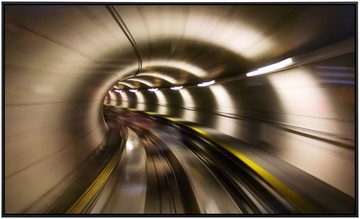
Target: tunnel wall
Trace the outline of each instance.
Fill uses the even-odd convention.
[[[111,86],[124,75],[119,70],[138,64],[134,51],[125,35],[104,5],[83,6],[69,5],[6,5],[4,9],[4,47],[5,141],[4,149],[5,159],[5,213],[32,212],[47,212],[49,208],[71,184],[67,179],[88,156],[95,149],[102,146],[106,135],[107,128],[103,120],[102,107],[103,103],[123,106],[162,113],[200,123],[240,139],[254,147],[266,146],[270,152],[347,193],[353,195],[353,182],[354,154],[353,88],[345,84],[331,84],[334,78],[322,83],[310,65],[299,68],[300,74],[291,70],[273,75],[215,85],[209,88],[194,88],[181,90],[176,94],[169,91],[155,93],[141,92],[143,100],[139,101],[138,94],[106,95]],[[251,63],[255,66],[278,57],[316,38],[323,42],[320,36],[330,35],[326,30],[338,27],[346,27],[351,17],[344,21],[337,16],[325,17],[319,22],[308,22],[319,12],[317,7],[303,14],[301,23],[298,12],[291,22],[276,28],[276,33],[270,33],[278,20],[286,19],[294,10],[284,10],[280,7],[273,12],[259,13],[260,18],[253,20],[254,8],[233,10],[233,6],[227,6],[225,12],[214,7],[201,7],[159,10],[153,7],[118,6],[119,11],[137,42],[145,61],[151,59],[152,52],[157,52],[155,58],[171,57],[186,58],[189,51],[195,50],[190,55],[196,57],[202,54],[202,60],[210,60],[220,64],[226,57],[219,59],[211,54],[203,54],[204,49],[211,45],[214,51],[223,46],[236,53],[233,62],[238,64],[238,55],[251,46],[248,60],[241,59],[241,63],[233,66]],[[322,134],[328,139],[333,138],[337,141],[350,142],[351,147],[340,147],[307,137],[294,135],[281,127],[288,125]],[[306,88],[300,90],[287,86],[290,96],[286,96],[276,79],[280,77],[303,76],[317,79],[301,85]],[[312,98],[314,105],[317,99],[326,105],[310,108],[311,104],[299,115],[295,107],[302,107],[302,95],[294,96],[309,88],[305,86],[309,84],[316,95],[310,92],[303,96]],[[254,20],[255,29],[234,21]],[[172,57],[174,50],[167,43],[177,41],[179,53]],[[333,64],[345,66],[354,74],[353,63],[339,63]],[[335,25],[324,25],[331,19],[341,21]],[[317,167],[327,167],[334,163],[331,173]],[[161,48],[156,49],[157,41],[166,42]],[[204,68],[213,67],[214,63],[207,61]],[[312,158],[311,162],[303,163],[304,158]],[[270,13],[281,16],[271,19]],[[307,153],[302,150],[303,145],[308,148]],[[222,33],[224,38],[212,33]],[[267,45],[265,51],[257,50]],[[261,8],[262,12],[268,11],[268,8]],[[203,43],[198,49],[198,41]],[[345,9],[340,15],[349,12]],[[185,43],[188,49],[181,48]]]
[[[354,196],[354,148],[355,126],[354,115],[355,97],[354,88],[355,84],[354,53],[350,53],[268,75],[227,82],[203,88],[194,87],[177,91],[166,90],[158,91],[154,94],[146,91],[141,92],[147,102],[145,107],[139,104],[133,104],[130,108],[161,113],[191,121],[213,128],[223,133],[237,138],[245,142],[250,146],[260,148],[314,176],[349,195]],[[166,98],[160,103],[154,96],[160,94]]]
[[[4,147],[5,163],[5,213],[34,212],[46,212],[73,183],[68,180],[91,152],[104,145],[107,134],[107,128],[103,119],[102,108],[105,94],[116,78],[115,70],[119,69],[119,63],[122,59],[118,51],[107,51],[108,47],[115,48],[122,45],[121,53],[126,57],[127,63],[131,63],[135,55],[123,53],[129,46],[122,32],[116,26],[114,22],[107,22],[115,27],[107,29],[100,23],[107,19],[112,20],[111,16],[106,13],[102,16],[98,13],[107,9],[103,7],[95,7],[77,8],[73,6],[16,6],[5,6],[5,55],[5,93],[4,109],[5,113],[5,143]],[[85,11],[92,16],[85,16]],[[120,37],[114,38],[112,34]],[[97,22],[93,22],[94,17]]]

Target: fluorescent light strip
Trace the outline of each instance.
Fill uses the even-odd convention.
[[[201,83],[196,86],[200,87],[204,87],[209,86],[215,83],[215,80],[211,80],[213,81],[205,82]]]
[[[172,90],[179,90],[183,88],[183,86],[175,86],[170,88]]]
[[[137,92],[137,89],[131,89],[128,91],[133,92]]]
[[[167,67],[179,69],[191,74],[199,78],[207,76],[207,72],[204,70],[192,64],[186,62],[173,60],[152,60],[149,62],[143,65],[145,66],[147,64],[147,67]]]
[[[153,92],[157,91],[159,89],[157,88],[149,88],[148,91]]]
[[[115,92],[120,93],[123,91],[121,90],[115,90]]]
[[[254,71],[247,73],[246,76],[248,77],[265,74],[268,73],[284,68],[294,63],[291,57],[280,62],[264,67],[258,69]]]

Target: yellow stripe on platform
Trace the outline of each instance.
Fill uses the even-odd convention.
[[[311,206],[297,193],[270,173],[242,153],[236,150],[229,145],[215,138],[200,128],[193,126],[187,126],[202,135],[215,142],[227,150],[234,155],[263,178],[274,188],[286,199],[292,203],[297,209],[304,213],[313,213],[317,211]]]
[[[176,119],[169,117],[163,117],[173,122],[178,122]]]
[[[199,127],[188,125],[182,124],[182,122],[175,119],[171,117],[160,116],[167,119],[173,122],[181,124],[190,128],[205,137],[215,142],[228,151],[234,155],[240,160],[245,163],[245,164],[259,175],[266,181],[283,197],[290,202],[300,211],[304,213],[316,213],[316,210],[303,199],[300,195],[278,179],[270,173],[260,166],[253,161],[244,154],[236,150],[231,146],[217,139]]]
[[[91,201],[100,190],[106,182],[110,175],[113,170],[120,159],[120,152],[117,152],[112,158],[111,160],[100,174],[95,180],[83,194],[67,211],[66,213],[74,214],[78,213],[82,213]]]

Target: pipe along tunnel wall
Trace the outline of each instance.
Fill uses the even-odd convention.
[[[354,168],[355,88],[354,51],[350,51],[272,74],[259,77],[237,79],[202,88],[194,87],[177,91],[162,90],[152,93],[147,91],[115,93],[111,92],[104,98],[115,82],[134,73],[133,65],[137,69],[138,58],[127,38],[104,5],[80,6],[6,5],[4,9],[5,127],[5,213],[36,212],[47,212],[49,208],[72,184],[66,180],[94,150],[103,146],[108,130],[102,114],[103,103],[159,113],[196,122],[242,140],[248,148],[259,148],[302,170],[354,198]],[[196,76],[205,80],[230,77],[292,55],[300,55],[353,37],[351,8],[328,6],[316,7],[283,6],[261,7],[260,6],[186,7],[116,6],[136,41],[145,66],[164,72],[170,71],[185,83],[191,82]],[[273,27],[284,19],[288,20],[274,31]],[[262,12],[250,22],[253,13],[258,10]],[[189,70],[198,73],[189,76]]]

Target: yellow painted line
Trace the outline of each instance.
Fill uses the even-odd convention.
[[[150,112],[144,111],[146,114],[153,115],[161,115],[159,114],[154,112]]]
[[[173,122],[178,122],[176,119],[169,117],[163,117]]]
[[[244,163],[258,174],[270,184],[274,188],[286,199],[295,205],[295,207],[302,212],[307,213],[313,213],[317,211],[311,206],[297,193],[270,173],[250,159],[245,155],[235,149],[229,145],[216,139],[212,136],[198,127],[192,126],[187,126],[202,135],[212,140],[233,154],[239,159],[244,162]]]
[[[120,151],[118,151],[112,158],[111,160],[99,175],[89,187],[77,201],[68,209],[66,213],[82,213],[85,209],[86,207],[94,197],[96,194],[102,187],[105,184],[111,173],[120,159]]]
[[[205,137],[211,138],[211,136],[204,131],[202,129],[191,126],[189,126],[190,128],[199,133],[202,135],[207,136]]]

